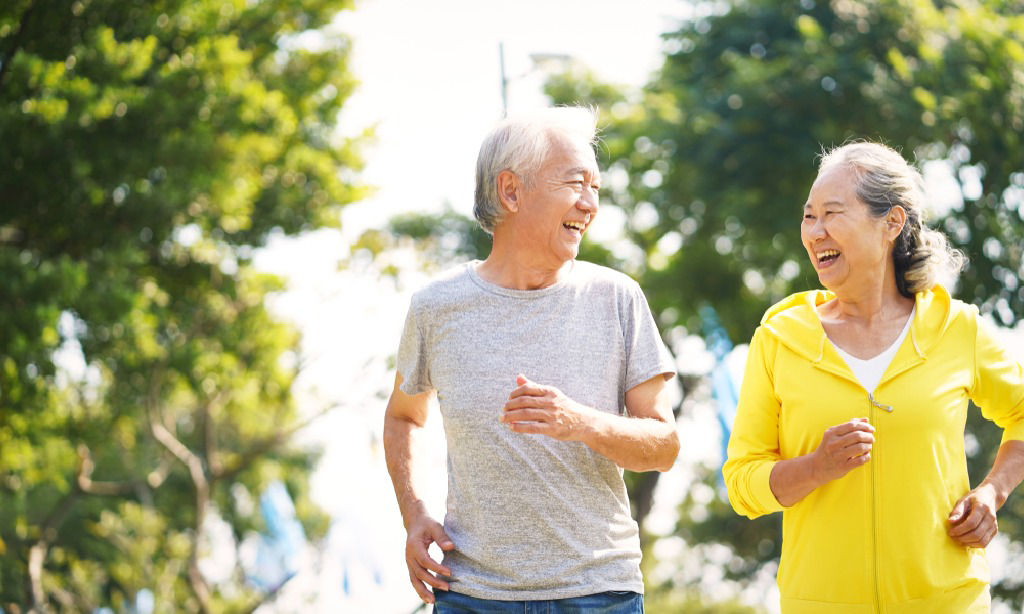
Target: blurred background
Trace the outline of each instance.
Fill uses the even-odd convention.
[[[398,339],[410,294],[440,269],[488,254],[489,240],[471,219],[473,166],[480,139],[501,115],[561,102],[596,105],[601,117],[602,207],[580,256],[624,271],[640,281],[681,371],[675,408],[684,450],[672,472],[626,475],[637,520],[642,524],[648,612],[776,613],[780,517],[743,520],[729,509],[719,473],[748,340],[764,309],[789,293],[818,286],[798,240],[800,214],[821,148],[857,138],[883,140],[917,163],[928,183],[932,219],[971,259],[953,294],[978,306],[1024,360],[1024,148],[1024,3],[990,0],[613,1],[327,0],[11,0],[0,5],[0,612],[415,612],[420,607],[403,565],[404,532],[384,464],[380,436]],[[1024,605],[1024,500],[1015,494],[1000,513],[1000,535],[989,547],[997,612],[1021,612]],[[432,512],[444,513],[445,448],[436,411],[420,452]],[[974,409],[966,438],[973,484],[988,470],[1001,434]]]

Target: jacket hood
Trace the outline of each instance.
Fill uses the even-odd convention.
[[[784,345],[812,362],[819,362],[824,358],[826,337],[815,307],[836,298],[832,292],[825,290],[814,290],[792,294],[768,309],[762,318],[761,325]],[[910,335],[915,351],[919,358],[924,358],[929,350],[939,339],[952,320],[952,300],[947,290],[940,284],[929,290],[920,292],[915,295],[916,310],[915,319],[911,326]]]

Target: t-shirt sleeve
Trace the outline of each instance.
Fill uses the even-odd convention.
[[[420,326],[415,301],[409,308],[400,342],[396,361],[397,371],[402,375],[403,381],[400,387],[403,392],[410,395],[415,395],[432,389],[427,361],[426,340]]]
[[[638,284],[632,284],[629,293],[629,306],[626,311],[626,320],[624,328],[624,337],[627,361],[625,390],[627,391],[660,374],[669,379],[676,374],[675,362],[661,338],[648,303]]]
[[[984,416],[1004,429],[1002,440],[1024,440],[1024,365],[1011,355],[1007,347],[1000,341],[992,327],[980,318],[975,316],[977,330],[975,346],[975,378],[970,397],[981,409]]]

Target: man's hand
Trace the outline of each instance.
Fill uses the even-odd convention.
[[[996,491],[990,484],[983,483],[965,495],[954,505],[949,517],[949,526],[947,531],[952,539],[963,546],[984,548],[998,532],[996,513],[999,508]]]
[[[543,385],[528,380],[523,374],[517,376],[517,386],[511,393],[500,418],[512,430],[519,433],[543,434],[559,440],[580,440],[583,434],[589,427],[589,414],[594,411],[570,399],[556,387]]]
[[[426,603],[434,603],[435,596],[426,585],[442,590],[449,590],[449,583],[436,575],[451,576],[451,570],[433,559],[428,552],[429,545],[436,542],[443,551],[450,551],[456,547],[444,531],[442,525],[424,512],[411,522],[408,528],[405,556],[411,584],[422,600]]]

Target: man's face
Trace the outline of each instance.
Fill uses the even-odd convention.
[[[522,192],[522,203],[516,219],[519,233],[535,256],[554,265],[560,266],[578,255],[582,236],[597,214],[600,177],[594,152],[588,143],[575,143],[563,137],[554,136],[545,160],[531,178],[528,188]]]

